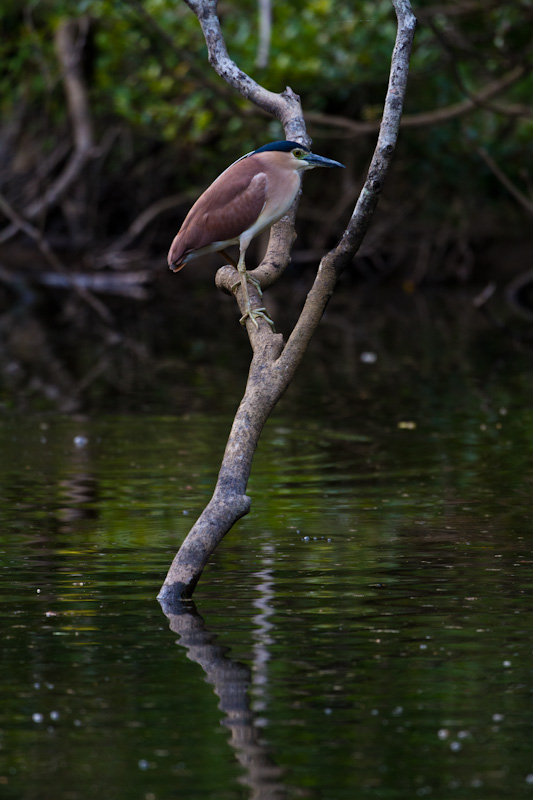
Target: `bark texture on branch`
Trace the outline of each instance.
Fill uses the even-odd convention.
[[[275,333],[267,322],[259,320],[257,328],[249,318],[246,323],[253,354],[245,393],[233,423],[213,497],[185,539],[170,568],[159,596],[163,605],[175,603],[177,599],[190,597],[211,554],[233,524],[249,510],[251,501],[246,495],[246,489],[259,436],[270,413],[290,383],[333,292],[339,275],[349,264],[359,247],[368,228],[395,150],[406,87],[409,61],[416,23],[408,0],[392,0],[398,20],[397,36],[392,58],[389,83],[378,140],[366,180],[347,227],[339,243],[323,258],[299,319],[286,344],[281,335]],[[280,95],[267,91],[239,69],[229,57],[217,17],[215,0],[185,0],[200,20],[206,38],[211,66],[232,86],[283,123],[287,138],[309,144],[298,97],[288,88]],[[294,233],[291,219],[284,218],[273,229],[265,260],[252,274],[266,286],[274,282],[287,264]],[[217,272],[217,286],[227,292],[233,291],[243,312],[243,300],[236,270],[227,265]],[[261,302],[258,293],[251,285],[249,291],[252,304]]]
[[[266,89],[241,70],[229,56],[221,29],[217,11],[218,0],[184,0],[199,19],[207,46],[209,62],[218,75],[243,96],[279,120],[283,125],[287,139],[298,141],[308,145],[309,141],[306,130],[299,98],[288,86],[283,93],[277,94]]]

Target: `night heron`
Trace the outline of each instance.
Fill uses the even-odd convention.
[[[289,211],[300,188],[302,171],[319,167],[345,167],[341,163],[315,154],[303,145],[290,141],[277,141],[265,145],[243,156],[226,169],[205,191],[193,205],[172,243],[168,256],[169,267],[176,273],[191,260],[207,253],[218,252],[240,272],[245,309],[241,323],[249,317],[257,327],[257,318],[261,317],[272,323],[264,308],[251,309],[246,281],[252,281],[260,291],[260,285],[247,274],[244,255],[252,239],[261,232],[270,227]],[[225,252],[225,248],[238,243],[240,253],[237,263]]]

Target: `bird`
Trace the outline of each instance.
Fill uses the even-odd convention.
[[[217,252],[238,270],[241,279],[234,286],[241,285],[244,299],[244,313],[240,320],[243,325],[249,318],[258,327],[257,319],[262,318],[274,325],[264,307],[251,309],[247,281],[254,284],[261,294],[260,284],[247,273],[245,261],[246,251],[253,238],[283,217],[290,209],[300,189],[302,172],[319,167],[345,167],[340,162],[312,153],[310,149],[298,142],[282,140],[268,143],[242,156],[221,173],[194,203],[172,243],[168,255],[168,266],[176,273],[192,260],[209,253]],[[224,251],[231,245],[239,245],[239,257],[237,262]]]

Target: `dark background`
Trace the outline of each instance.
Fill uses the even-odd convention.
[[[0,398],[5,408],[15,404],[77,410],[116,401],[117,392],[133,404],[161,379],[184,386],[196,381],[197,370],[247,363],[248,350],[233,301],[215,291],[213,278],[220,259],[207,256],[175,276],[166,267],[166,250],[192,202],[228,163],[261,144],[283,136],[281,127],[238,96],[209,68],[200,26],[184,2],[72,2],[4,3],[0,12],[4,36],[0,45]],[[457,0],[444,3],[425,0],[412,5],[419,20],[401,134],[393,168],[367,238],[330,309],[340,328],[363,324],[368,307],[409,318],[426,292],[464,290],[503,331],[518,324],[518,338],[527,340],[531,330],[532,211],[531,174],[533,140],[531,59],[533,11],[528,1]],[[297,239],[290,268],[265,300],[280,330],[288,331],[310,286],[321,256],[341,235],[362,184],[376,139],[395,33],[395,18],[390,0],[350,3],[319,0],[273,5],[271,41],[261,64],[258,6],[250,1],[218,3],[229,52],[239,66],[268,88],[280,92],[287,84],[300,93],[315,151],[347,164],[342,174],[308,174],[297,218]],[[258,258],[267,244],[264,235],[250,249],[250,260]],[[221,328],[230,346],[226,356],[215,349]],[[324,356],[330,358],[332,343],[324,343]]]

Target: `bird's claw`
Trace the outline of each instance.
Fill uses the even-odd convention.
[[[271,325],[274,330],[274,321],[270,318],[266,312],[266,308],[262,307],[262,308],[255,309],[249,308],[239,320],[242,325],[245,325],[247,318],[250,318],[254,325],[258,328],[257,318],[262,318]]]
[[[261,284],[259,280],[253,277],[246,271],[246,280],[254,286],[258,292],[261,298],[263,294]],[[236,288],[241,286],[241,280],[238,281],[231,285],[231,291],[233,292]]]
[[[255,286],[260,296],[263,294],[261,284],[259,280],[253,277],[247,272],[246,275],[246,279]]]

